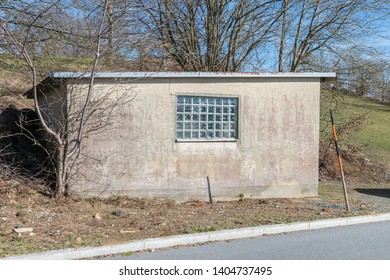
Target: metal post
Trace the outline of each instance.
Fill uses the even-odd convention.
[[[338,160],[341,177],[344,193],[344,195],[346,206],[347,211],[350,212],[347,190],[346,185],[342,162],[340,150],[338,144],[337,136],[334,121],[332,110],[330,110],[330,112],[332,127],[333,135],[335,143]]]
[[[208,190],[209,198],[209,202],[212,203],[213,203],[212,199],[211,188],[209,177],[208,175],[207,177]]]

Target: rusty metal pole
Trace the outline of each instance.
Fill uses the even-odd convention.
[[[349,204],[347,191],[345,179],[342,162],[340,150],[338,144],[337,136],[334,121],[332,110],[330,110],[330,112],[332,127],[333,135],[335,143],[338,160],[339,167],[340,171],[341,177],[344,193],[344,195],[346,206],[347,211],[350,212],[350,208]]]

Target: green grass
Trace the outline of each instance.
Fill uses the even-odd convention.
[[[49,58],[44,58],[39,61],[37,63],[40,68],[45,69],[50,69],[50,71],[85,71],[90,70],[91,66],[93,62],[93,58],[76,58],[53,57]]]
[[[17,59],[8,55],[0,54],[0,71],[4,71],[15,72],[14,69],[19,69],[26,68],[27,66],[27,65],[23,60],[19,59]]]
[[[333,108],[336,125],[336,128],[351,132],[349,133],[344,133],[339,140],[341,147],[351,144],[356,147],[368,158],[383,164],[390,164],[390,104],[386,104],[378,102],[365,98],[336,94],[331,95],[330,93],[323,92],[321,98],[322,122],[321,127],[326,129],[320,133],[323,139],[331,134],[331,128],[328,122],[327,127],[324,123],[329,121],[329,108]],[[350,119],[356,119],[355,123],[350,123]],[[364,121],[360,123],[360,116],[363,116]]]
[[[211,226],[203,226],[193,225],[192,227],[191,225],[189,229],[184,232],[188,234],[194,233],[198,233],[207,232],[215,231],[219,230],[219,227]]]
[[[35,59],[34,64],[40,74],[45,75],[52,71],[86,71],[91,68],[93,62],[93,58],[77,58],[55,57],[40,57],[39,59]],[[24,60],[19,57],[15,57],[8,55],[4,54],[0,54],[0,73],[4,71],[13,73],[11,72],[19,73],[25,71],[30,71],[27,64]]]
[[[351,106],[359,110],[370,110],[368,117],[368,123],[362,130],[357,133],[357,137],[364,141],[368,143],[367,147],[366,147],[364,152],[369,155],[374,159],[381,163],[385,164],[390,162],[390,105],[384,105],[382,104],[364,101],[364,102],[351,98]]]

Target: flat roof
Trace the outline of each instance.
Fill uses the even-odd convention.
[[[95,78],[163,78],[319,78],[323,81],[333,81],[337,79],[337,74],[333,72],[225,72],[154,72],[96,72],[94,75]],[[90,78],[92,74],[89,72],[50,72],[50,78]]]
[[[316,78],[320,79],[320,82],[329,82],[337,80],[337,74],[333,72],[96,72],[93,78],[102,79],[148,79],[171,78]],[[60,84],[62,79],[86,79],[91,77],[91,72],[51,72],[49,76],[38,84],[37,87],[40,90],[44,90],[47,88],[52,88],[53,85]],[[28,98],[32,98],[32,88],[23,94]]]

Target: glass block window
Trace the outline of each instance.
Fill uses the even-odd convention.
[[[234,140],[238,138],[238,98],[207,97],[187,96],[177,96],[177,124],[176,135],[178,140]]]

